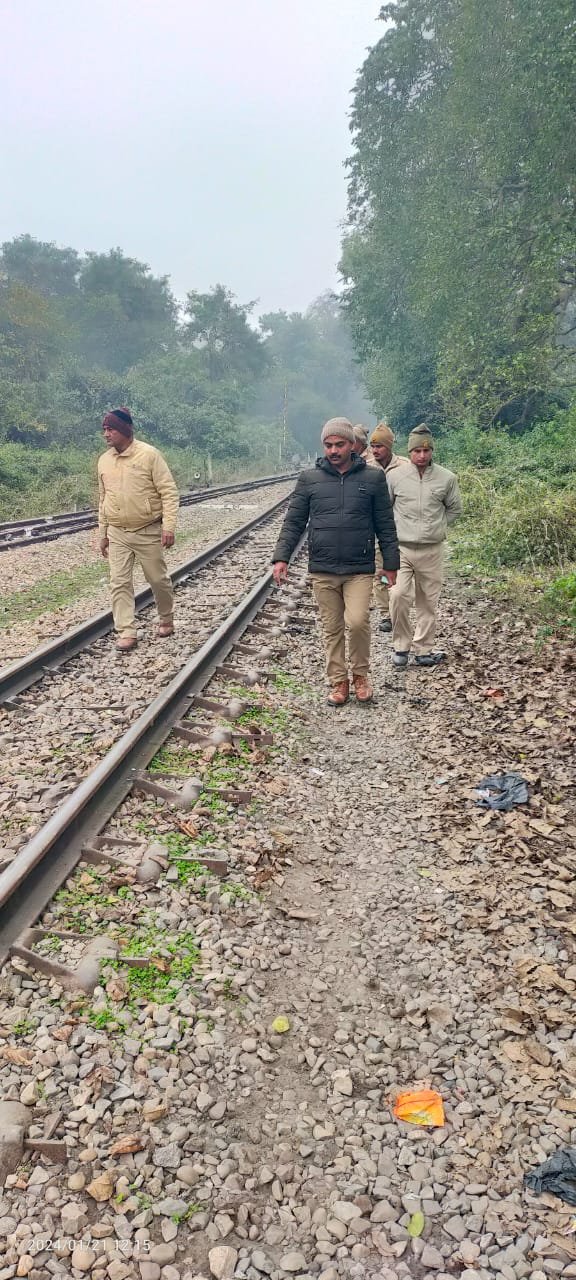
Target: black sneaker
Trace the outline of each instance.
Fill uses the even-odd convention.
[[[379,631],[383,633],[391,633],[393,628],[392,627],[392,620],[388,617],[384,617],[380,619],[379,627]]]
[[[416,665],[423,667],[433,667],[446,660],[446,654],[442,651],[438,651],[423,655],[417,655],[415,658]]]
[[[399,668],[404,668],[408,666],[409,652],[407,651],[393,651],[392,656],[392,661],[395,666]]]

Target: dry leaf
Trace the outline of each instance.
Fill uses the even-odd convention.
[[[542,819],[534,818],[529,820],[529,826],[544,837],[549,838],[554,835],[555,829],[551,824]]]
[[[192,821],[180,820],[176,823],[179,830],[193,839],[198,836],[200,829],[198,825]]]
[[[71,1035],[75,1025],[75,1023],[69,1023],[55,1029],[51,1033],[53,1038],[59,1041],[67,1042]]]
[[[168,1112],[168,1106],[164,1103],[144,1103],[143,1109],[143,1113],[145,1120],[153,1122],[166,1116]]]
[[[128,985],[126,981],[120,974],[116,973],[110,979],[107,983],[105,989],[108,996],[115,1001],[123,1001],[128,995]]]
[[[573,898],[565,893],[552,890],[548,890],[548,899],[553,903],[553,905],[559,908],[570,908],[573,904]]]
[[[529,1038],[524,1043],[527,1051],[531,1058],[544,1067],[549,1066],[552,1056],[550,1052],[545,1046],[535,1039]]]
[[[263,784],[264,788],[269,794],[278,796],[285,795],[287,788],[287,783],[285,779],[281,777],[276,777]]]
[[[375,1248],[382,1257],[393,1257],[393,1255],[390,1243],[384,1231],[380,1230],[374,1230],[371,1234],[371,1239]]]
[[[287,918],[305,921],[314,921],[318,919],[318,913],[308,911],[302,908],[292,908],[281,906],[280,909]]]
[[[572,1258],[576,1258],[576,1241],[569,1236],[558,1233],[552,1233],[550,1237],[551,1242],[558,1248],[562,1250]]]
[[[516,1040],[502,1041],[500,1047],[503,1053],[513,1062],[525,1064],[529,1061],[528,1055],[522,1043]]]
[[[9,1045],[3,1045],[0,1050],[0,1057],[15,1065],[28,1065],[31,1061],[33,1056],[31,1050]]]
[[[114,1184],[111,1172],[106,1170],[89,1184],[86,1188],[87,1193],[97,1202],[104,1202],[110,1199],[114,1190]]]
[[[138,1134],[128,1134],[116,1140],[110,1150],[111,1156],[141,1151],[144,1149],[146,1144],[143,1136]]]
[[[448,1026],[453,1022],[453,1013],[448,1005],[436,1005],[428,1007],[425,1011],[429,1024],[433,1023],[441,1028]]]

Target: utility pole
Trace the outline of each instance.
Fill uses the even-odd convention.
[[[287,437],[288,398],[288,385],[286,380],[284,384],[283,411],[282,418],[282,436],[279,451],[279,460],[281,464],[286,455]]]

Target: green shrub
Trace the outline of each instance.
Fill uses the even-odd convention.
[[[516,567],[530,564],[537,575],[543,566],[566,566],[576,558],[576,492],[548,491],[529,484],[518,484],[515,488],[497,497],[490,511],[486,513],[482,534],[485,563],[495,566]]]
[[[556,627],[570,628],[576,630],[576,572],[571,572],[556,578],[550,582],[544,592],[542,602],[542,614],[545,619]]]

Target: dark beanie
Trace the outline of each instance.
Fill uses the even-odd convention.
[[[116,430],[126,437],[133,435],[133,420],[130,411],[125,407],[121,407],[107,413],[104,418],[102,424],[103,428],[107,426]]]

